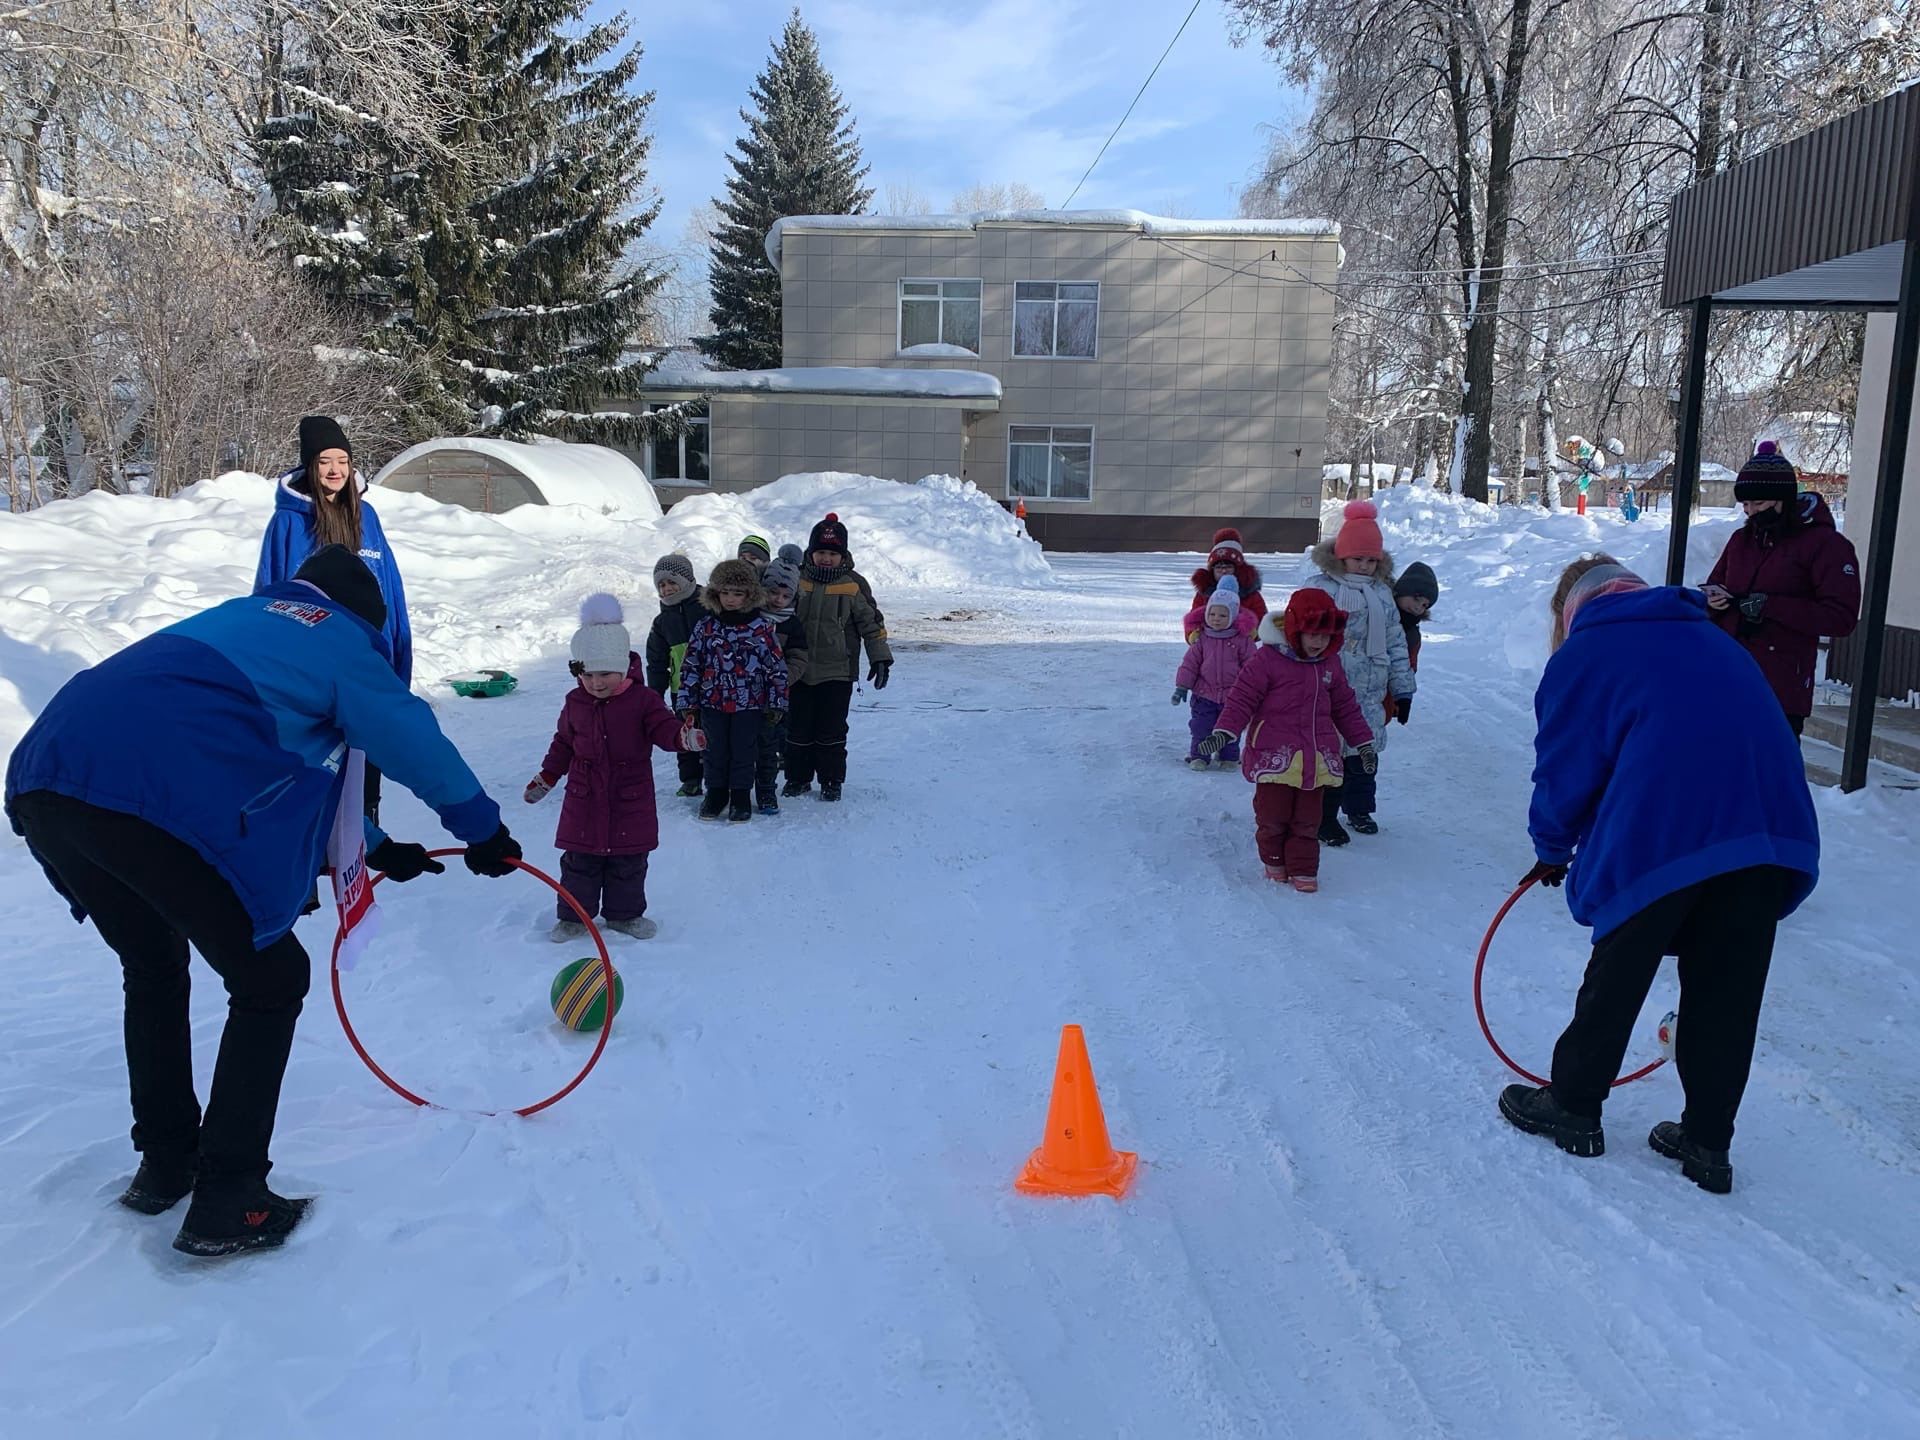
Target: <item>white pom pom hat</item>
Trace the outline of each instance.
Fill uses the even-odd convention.
[[[590,595],[580,606],[581,627],[571,639],[571,656],[584,672],[626,673],[630,665],[631,638],[623,623],[623,610],[616,597],[603,592]]]

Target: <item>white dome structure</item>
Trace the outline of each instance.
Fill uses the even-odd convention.
[[[403,451],[373,476],[372,484],[392,490],[425,494],[435,500],[487,513],[500,513],[526,504],[573,505],[630,518],[656,520],[664,513],[652,485],[627,455],[604,446],[555,442],[524,443],[481,437],[449,437],[422,442]]]

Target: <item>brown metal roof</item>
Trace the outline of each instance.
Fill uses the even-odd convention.
[[[1897,298],[1916,156],[1920,156],[1920,86],[1916,84],[1680,192],[1673,200],[1665,257],[1661,305],[1672,309],[1710,296],[1718,306],[1892,308]]]

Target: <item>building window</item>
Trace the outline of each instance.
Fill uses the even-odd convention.
[[[656,483],[691,485],[704,485],[709,482],[710,420],[706,414],[689,416],[686,432],[676,436],[664,435],[654,438],[651,447],[650,463],[645,467],[649,479]]]
[[[1012,497],[1057,500],[1090,500],[1091,494],[1093,428],[1082,426],[1010,426],[1007,494]]]
[[[1099,285],[1090,283],[1065,283],[1021,282],[1016,284],[1013,354],[1021,358],[1095,358]]]
[[[981,282],[977,280],[902,279],[898,283],[898,349],[909,353],[921,347],[946,347],[978,356],[980,344],[981,312]]]

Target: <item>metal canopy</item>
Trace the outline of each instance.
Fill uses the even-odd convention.
[[[1841,787],[1852,792],[1866,783],[1901,496],[1920,360],[1920,187],[1920,85],[1910,87],[1684,190],[1672,201],[1661,304],[1691,311],[1674,480],[1667,583],[1684,584],[1687,532],[1700,469],[1699,434],[1712,313],[1716,309],[1892,309],[1896,317],[1888,397],[1863,576],[1860,658],[1852,686]]]

